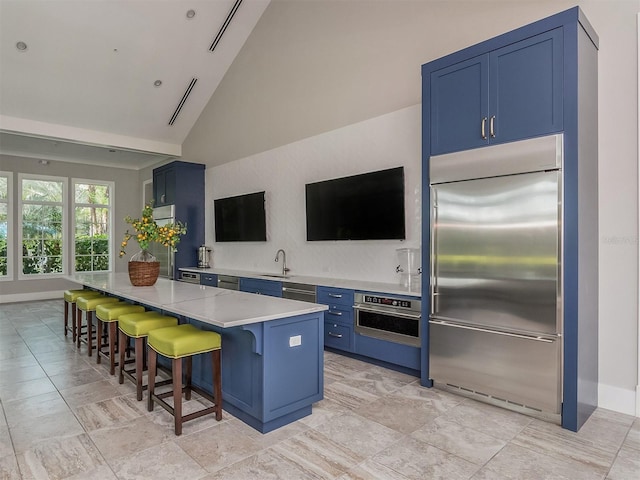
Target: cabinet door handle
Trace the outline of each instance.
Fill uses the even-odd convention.
[[[486,127],[487,117],[485,117],[482,119],[481,126],[481,133],[482,139],[487,139],[486,132]]]
[[[337,334],[330,331],[329,330],[328,335],[335,338],[341,338],[344,336],[341,334]]]
[[[490,119],[490,134],[491,138],[495,138],[496,137],[494,127],[495,115],[492,115]]]
[[[328,296],[334,298],[342,298],[342,294],[337,294],[329,293]]]
[[[342,316],[342,312],[328,311],[327,312],[328,314],[336,316]]]
[[[165,201],[165,194],[162,194],[161,197],[161,202],[164,203]]]

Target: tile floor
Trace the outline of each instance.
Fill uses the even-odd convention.
[[[599,408],[577,435],[548,423],[432,389],[421,388],[415,378],[330,353],[325,356],[325,400],[315,405],[313,415],[264,436],[225,412],[221,423],[208,416],[185,424],[183,436],[175,437],[171,417],[159,407],[152,414],[146,411],[145,402],[137,402],[131,381],[121,386],[104,365],[97,365],[62,334],[62,300],[0,305],[0,479],[8,479],[261,479],[390,479],[492,479],[640,479],[640,419]]]

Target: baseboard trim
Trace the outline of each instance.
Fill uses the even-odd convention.
[[[65,290],[57,290],[55,291],[31,292],[27,293],[17,294],[4,294],[0,295],[0,304],[10,303],[14,303],[32,301],[43,300],[58,299],[62,300],[63,296]]]
[[[598,407],[603,408],[621,413],[635,416],[639,416],[638,411],[639,405],[638,400],[640,397],[640,389],[636,388],[636,391],[613,386],[600,383],[598,386]]]

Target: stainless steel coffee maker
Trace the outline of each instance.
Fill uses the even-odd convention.
[[[203,245],[198,248],[198,268],[210,268],[210,255],[213,250],[209,247]]]

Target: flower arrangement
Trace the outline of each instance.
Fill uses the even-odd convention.
[[[138,243],[143,252],[147,250],[152,242],[157,242],[176,251],[177,245],[180,241],[180,236],[187,233],[187,225],[178,221],[160,226],[155,221],[153,217],[153,210],[151,204],[146,204],[142,212],[142,217],[134,219],[130,216],[125,217],[125,221],[133,226],[134,232],[126,231],[122,243],[121,241],[119,256],[122,257],[126,254],[125,250],[130,239],[134,238]]]

